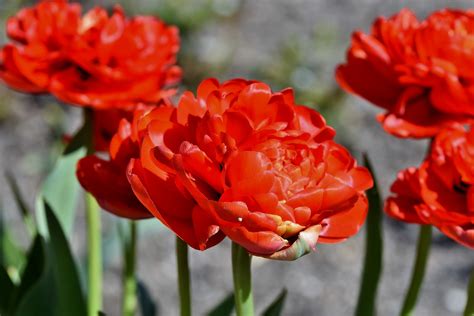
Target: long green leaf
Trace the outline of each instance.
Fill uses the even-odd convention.
[[[15,299],[10,309],[10,314],[17,316],[46,315],[54,316],[55,300],[55,294],[56,294],[53,277],[46,254],[47,251],[44,240],[40,235],[37,235],[28,256],[28,262],[23,274],[22,283],[15,295]]]
[[[57,162],[54,168],[45,181],[36,202],[37,220],[38,230],[43,236],[47,237],[48,233],[43,200],[49,204],[67,237],[71,235],[76,211],[77,204],[80,192],[80,187],[75,175],[77,161],[85,155],[85,149],[80,149],[72,153],[60,157]]]
[[[12,237],[10,232],[6,229],[5,224],[3,220],[1,210],[0,213],[0,265],[4,267],[9,275],[10,279],[16,284],[19,279],[19,274],[24,264],[26,259],[25,254],[22,248],[17,245]]]
[[[7,314],[13,292],[15,291],[15,286],[11,279],[10,278],[6,270],[3,266],[0,266],[0,294],[1,292],[0,299],[0,315],[5,315]]]
[[[364,263],[362,275],[362,280],[355,315],[360,316],[370,316],[376,314],[376,298],[378,285],[382,271],[383,248],[382,227],[382,202],[372,166],[367,155],[364,155],[364,163],[374,177],[374,187],[368,191],[367,195],[369,203],[369,209],[366,227],[366,246]]]
[[[288,291],[284,288],[281,292],[275,299],[266,309],[262,314],[262,316],[278,316],[282,315],[282,312],[284,307],[284,303],[286,298],[287,292]]]
[[[11,315],[14,312],[18,304],[26,294],[38,281],[42,275],[45,268],[45,254],[44,243],[41,236],[37,235],[28,253],[26,265],[23,271],[21,278],[21,283],[15,290],[12,294],[11,303],[9,310]]]
[[[25,224],[28,232],[30,236],[34,236],[36,230],[34,221],[32,217],[32,213],[28,207],[21,193],[20,189],[16,180],[11,173],[7,172],[6,174],[6,178],[14,197],[16,203]]]
[[[153,300],[146,286],[141,280],[137,280],[138,299],[141,312],[141,316],[154,316],[158,315],[158,308],[156,304]]]
[[[46,218],[50,237],[49,243],[51,254],[52,269],[54,273],[56,287],[57,289],[58,303],[57,307],[58,315],[78,316],[82,316],[86,315],[86,305],[84,295],[81,288],[79,277],[72,253],[69,247],[68,242],[59,222],[55,215],[54,211],[45,203]]]
[[[230,316],[234,310],[235,305],[234,294],[235,293],[231,293],[225,297],[222,301],[206,314],[209,316]]]

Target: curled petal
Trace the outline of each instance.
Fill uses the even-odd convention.
[[[303,256],[316,250],[316,246],[319,236],[321,229],[321,225],[316,225],[308,228],[300,232],[296,241],[295,241],[288,247],[278,251],[268,256],[262,256],[269,259],[285,261],[292,261],[297,259]]]

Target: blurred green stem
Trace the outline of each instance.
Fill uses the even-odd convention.
[[[88,245],[88,292],[88,316],[96,316],[102,307],[102,268],[101,245],[101,229],[99,207],[94,197],[90,194],[86,192],[86,205],[87,223]]]
[[[178,237],[176,237],[176,249],[177,263],[178,281],[180,300],[180,316],[191,316],[191,292],[190,275],[188,261],[188,245]]]
[[[234,288],[235,307],[237,316],[254,316],[253,294],[252,291],[251,268],[251,255],[242,247],[236,243],[232,243],[232,265]]]
[[[402,310],[400,314],[402,316],[408,316],[412,315],[418,298],[419,293],[423,280],[428,260],[431,243],[432,227],[431,225],[420,225],[420,231],[418,239],[417,252],[416,256],[414,270],[413,268],[411,283],[405,298]]]
[[[470,278],[467,291],[467,300],[465,309],[464,314],[464,316],[474,316],[474,269],[472,270]]]
[[[134,316],[136,312],[137,304],[137,286],[135,274],[136,258],[137,225],[135,221],[132,220],[128,221],[129,231],[129,238],[126,242],[124,246],[124,259],[123,282],[123,316]]]
[[[86,209],[88,248],[88,316],[96,316],[102,307],[102,261],[101,238],[101,228],[100,209],[94,197],[90,194],[86,192]],[[84,124],[90,128],[89,135],[86,146],[88,155],[94,153],[92,126],[92,110],[86,108],[84,111]]]

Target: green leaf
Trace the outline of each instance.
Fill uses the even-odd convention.
[[[54,283],[54,277],[50,266],[47,259],[45,269],[42,273],[40,278],[24,296],[16,309],[15,316],[47,315],[50,316],[61,316],[56,313],[56,289]]]
[[[225,297],[222,301],[206,314],[209,316],[230,316],[232,313],[234,309],[235,304],[234,297],[234,293],[231,293]]]
[[[19,187],[15,179],[11,173],[7,172],[6,174],[6,178],[14,197],[14,199],[20,212],[27,229],[30,236],[34,236],[36,230],[33,218],[32,217],[32,213],[29,209],[22,195]]]
[[[287,290],[284,288],[281,292],[262,314],[262,316],[277,316],[281,315],[284,305],[287,293]]]
[[[85,153],[85,149],[81,149],[72,153],[60,157],[52,171],[48,176],[44,183],[40,193],[36,201],[37,220],[38,230],[43,236],[47,237],[48,233],[45,214],[45,210],[43,206],[43,200],[48,203],[59,221],[63,230],[67,236],[71,236],[80,190],[80,186],[76,178],[76,165],[79,159],[83,157]]]
[[[59,315],[80,316],[86,315],[86,305],[84,295],[82,291],[78,273],[68,242],[59,222],[55,215],[54,211],[45,203],[46,216],[48,228],[50,236],[49,244],[50,248],[50,255],[57,291],[58,303],[57,308]]]
[[[3,266],[0,266],[0,293],[2,293],[0,296],[0,314],[3,315],[7,313],[8,311],[8,307],[9,307],[12,295],[15,289],[15,285],[14,284],[10,278],[6,270]]]
[[[158,315],[158,309],[156,304],[153,300],[146,285],[140,280],[137,280],[137,284],[138,298],[140,308],[142,316],[154,316]]]
[[[18,304],[26,294],[38,281],[42,275],[45,269],[45,252],[43,238],[39,235],[37,235],[28,253],[26,265],[21,277],[21,283],[15,290],[12,294],[10,309],[10,315],[15,310]]]
[[[4,267],[9,275],[11,280],[15,283],[19,280],[19,272],[22,268],[24,264],[26,259],[24,251],[14,242],[10,232],[5,228],[5,223],[0,215],[0,265]]]
[[[383,249],[382,226],[382,201],[379,192],[378,186],[375,180],[375,175],[371,164],[367,155],[364,155],[364,164],[370,171],[374,179],[374,187],[367,192],[369,204],[369,208],[366,227],[366,243],[365,256],[362,275],[362,279],[355,316],[370,316],[376,314],[376,298],[378,285],[382,270]]]

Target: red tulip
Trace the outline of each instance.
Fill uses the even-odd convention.
[[[127,18],[120,7],[116,7],[110,17],[105,9],[96,7],[81,17],[81,5],[62,0],[43,0],[35,6],[23,9],[8,21],[7,34],[12,41],[3,47],[0,54],[0,78],[14,89],[29,93],[51,93],[63,101],[81,106],[88,106],[98,109],[106,109],[117,108],[131,110],[139,103],[154,103],[175,93],[168,87],[181,79],[181,69],[175,65],[179,44],[178,28],[172,26],[168,26],[155,17],[143,16]]]
[[[83,188],[94,196],[102,208],[118,216],[134,219],[153,217],[138,200],[135,196],[126,177],[126,170],[130,159],[139,155],[138,140],[132,136],[132,124],[125,119],[122,119],[119,124],[116,133],[111,140],[109,150],[110,160],[105,160],[95,155],[90,155],[83,158],[78,162],[76,174],[79,181]],[[141,109],[140,113],[147,109]]]
[[[184,92],[176,108],[157,108],[141,118],[140,125],[145,126],[139,159],[133,159],[129,167],[128,176],[136,196],[156,217],[162,220],[185,240],[196,238],[200,247],[221,229],[231,239],[256,255],[283,260],[292,260],[314,249],[317,241],[331,243],[344,240],[356,233],[364,221],[367,213],[367,202],[364,191],[372,186],[372,178],[366,169],[358,166],[347,150],[333,141],[334,130],[327,126],[319,113],[294,103],[293,91],[288,89],[274,94],[265,83],[236,79],[220,84],[215,79],[207,79],[199,85],[196,98],[191,92]],[[190,222],[187,227],[182,222],[185,218]]]
[[[405,9],[388,19],[381,17],[374,22],[370,35],[357,30],[353,35],[351,46],[347,53],[347,63],[338,67],[336,73],[336,79],[344,90],[359,95],[387,111],[377,117],[387,132],[400,137],[432,137],[444,127],[458,121],[464,122],[474,118],[474,48],[472,41],[474,34],[474,10],[443,10],[435,12],[425,20],[419,21],[410,10]]]
[[[40,1],[36,6],[22,9],[7,21],[7,35],[13,41],[3,47],[0,53],[0,78],[14,89],[29,93],[47,93],[52,76],[70,66],[64,47],[75,40],[80,22],[80,16],[81,8],[79,4],[70,4],[65,0]]]
[[[174,91],[165,89],[168,85],[178,83],[182,75],[179,67],[174,66],[179,48],[179,40],[178,29],[173,26],[168,26],[155,17],[143,16],[127,18],[120,7],[116,7],[110,17],[103,8],[95,8],[84,15],[78,29],[78,38],[67,48],[69,57],[74,66],[58,74],[53,78],[51,88],[52,93],[65,102],[102,109],[133,107],[139,102],[152,103],[171,95]]]
[[[461,124],[441,131],[434,140],[430,153],[419,168],[410,168],[399,173],[398,178],[392,186],[391,190],[393,194],[386,202],[385,210],[390,215],[399,220],[411,223],[434,225],[446,235],[459,243],[474,249],[474,206],[473,202],[474,186],[474,131],[472,127],[467,131]]]

